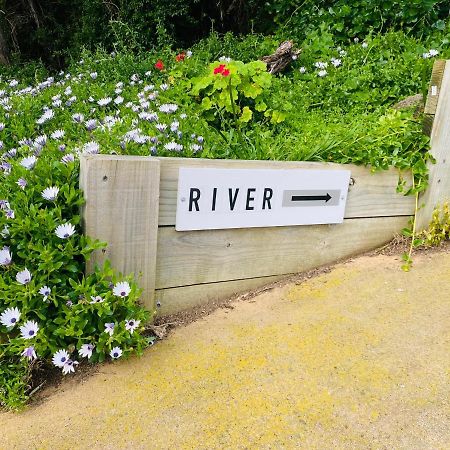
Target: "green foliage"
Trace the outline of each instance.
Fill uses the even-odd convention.
[[[21,410],[28,399],[27,393],[30,376],[30,368],[26,361],[19,361],[15,358],[4,358],[6,357],[0,359],[0,407],[11,410]]]
[[[450,207],[448,201],[441,206],[436,208],[433,213],[432,219],[427,229],[423,231],[422,237],[424,245],[429,246],[438,246],[443,242],[450,239]]]
[[[241,33],[259,32],[266,34],[274,33],[278,36],[302,42],[313,33],[326,30],[330,32],[336,42],[346,42],[355,37],[363,38],[372,33],[386,32],[390,30],[402,30],[410,35],[422,37],[444,30],[448,24],[449,8],[447,2],[442,0],[357,0],[350,2],[343,0],[307,0],[300,2],[293,0],[273,0],[269,2],[254,0],[223,1],[213,2],[206,0],[116,0],[110,1],[96,0],[62,1],[41,0],[37,2],[3,2],[0,25],[11,53],[19,54],[23,60],[41,59],[53,67],[63,67],[70,56],[78,57],[83,49],[94,50],[98,48],[120,51],[124,50],[143,51],[156,47],[160,49],[168,45],[173,48],[189,46],[208,36],[210,31]],[[229,55],[238,60],[245,60],[226,51]],[[217,59],[218,54],[210,60]]]
[[[274,21],[283,33],[288,30],[301,40],[305,34],[313,31],[322,25],[328,29],[341,41],[356,37],[364,37],[371,32],[384,32],[394,29],[401,29],[406,32],[419,36],[432,30],[444,30],[445,22],[449,15],[449,10],[447,2],[440,0],[396,0],[388,2],[384,0],[357,0],[350,2],[343,0],[307,0],[301,3],[291,0],[274,0],[266,4],[267,11],[274,17]]]
[[[236,130],[240,139],[239,145],[245,146],[241,133],[243,127],[248,127],[257,122],[261,123],[268,122],[275,124],[284,121],[284,114],[269,107],[267,103],[272,82],[272,76],[266,71],[266,64],[261,61],[253,61],[246,64],[240,61],[231,61],[227,63],[217,61],[208,65],[205,75],[192,79],[191,93],[199,104],[200,111],[209,123],[214,126],[229,144],[230,140],[224,136]]]

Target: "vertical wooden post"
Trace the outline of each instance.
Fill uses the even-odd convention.
[[[446,62],[445,60],[435,60],[433,67],[427,95],[426,102],[424,109],[423,128],[424,133],[431,136],[434,119],[436,114],[437,106],[442,85],[442,81]]]
[[[105,259],[109,259],[114,269],[124,274],[134,273],[140,285],[144,290],[142,300],[147,309],[154,310],[154,303],[159,202],[160,164],[159,160],[147,157],[103,155],[89,155],[81,157],[80,178],[80,186],[83,191],[86,202],[82,213],[85,235],[108,242],[106,250],[94,252],[86,271],[91,271],[96,264],[102,264]]]
[[[443,73],[437,105],[431,133],[431,153],[436,160],[436,164],[429,164],[429,187],[420,199],[420,204],[423,205],[419,210],[417,218],[417,229],[421,230],[427,227],[431,220],[434,209],[438,206],[450,199],[450,61],[446,61],[443,69]]]

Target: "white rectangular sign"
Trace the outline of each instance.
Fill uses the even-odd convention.
[[[342,223],[344,215],[350,177],[350,170],[268,169],[224,169],[202,168],[179,168],[176,221],[176,231],[236,228]]]

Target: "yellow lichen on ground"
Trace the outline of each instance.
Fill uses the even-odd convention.
[[[236,302],[233,309],[219,310],[204,319],[174,331],[169,338],[146,351],[144,357],[102,366],[97,373],[82,383],[68,381],[50,398],[21,414],[1,414],[0,449],[124,448],[137,449],[230,449],[263,448],[347,449],[386,448],[407,449],[450,448],[450,408],[448,388],[450,375],[450,253],[417,256],[414,269],[408,273],[401,272],[399,261],[391,257],[366,257],[338,266],[330,272],[297,285],[288,285],[260,295],[249,302]]]

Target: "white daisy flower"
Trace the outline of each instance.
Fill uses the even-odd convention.
[[[366,42],[364,42],[361,44],[362,48],[367,48],[368,47],[368,43]]]
[[[61,158],[61,162],[65,165],[69,165],[67,164],[71,163],[75,161],[75,156],[71,153],[65,155]]]
[[[62,368],[66,362],[70,359],[70,357],[69,353],[65,350],[57,350],[59,351],[55,352],[52,358],[52,363],[57,367]]]
[[[77,361],[73,361],[70,359],[68,359],[64,365],[62,371],[63,375],[65,375],[69,373],[74,373],[75,371],[75,366],[79,364]]]
[[[119,282],[118,284],[117,282],[113,289],[113,293],[115,296],[122,297],[122,298],[126,297],[130,294],[131,290],[131,288],[128,282]]]
[[[438,55],[439,53],[438,51],[434,49],[430,49],[428,53],[430,57],[433,57]]]
[[[422,58],[427,59],[431,57],[431,55],[427,52],[422,54]]]
[[[10,234],[9,228],[6,224],[2,230],[1,229],[0,236],[2,236],[3,238],[7,238]]]
[[[18,182],[17,180],[17,184],[23,191],[27,185],[27,181],[23,178],[19,178]]]
[[[299,68],[299,72],[302,74],[306,73],[306,68],[303,66]]]
[[[45,135],[41,135],[36,138],[33,143],[33,147],[37,148],[41,148],[46,145],[47,140],[47,136]]]
[[[52,139],[58,140],[63,138],[65,134],[65,131],[60,129],[59,129],[57,130],[56,130],[50,135]]]
[[[96,79],[98,75],[97,72],[92,72],[91,74],[90,72],[90,77],[94,80]]]
[[[319,69],[323,69],[327,68],[328,64],[327,62],[323,62],[319,61],[315,63],[314,62],[314,66]]]
[[[342,63],[341,59],[331,58],[331,62],[334,67],[339,67]]]
[[[77,123],[80,123],[84,121],[84,115],[80,113],[76,113],[72,115],[72,120]]]
[[[104,299],[100,296],[91,296],[91,301],[89,302],[90,304],[103,303],[104,301]]]
[[[67,239],[75,233],[75,228],[72,224],[68,223],[57,226],[55,233],[59,238],[63,239]]]
[[[17,273],[16,275],[16,279],[19,283],[24,285],[28,284],[31,280],[32,276],[28,269],[25,268],[24,270]]]
[[[22,351],[21,356],[28,358],[29,361],[32,361],[38,358],[37,357],[35,350],[33,346],[31,346],[26,348],[25,348],[23,352]]]
[[[117,105],[121,104],[122,102],[123,104],[124,98],[122,96],[118,96],[114,99],[114,103]]]
[[[35,337],[36,336],[39,329],[38,324],[34,321],[26,321],[24,325],[20,327],[20,330],[22,338],[27,339],[31,339]]]
[[[83,154],[98,154],[99,152],[99,144],[94,141],[91,141],[84,144],[82,150]]]
[[[18,308],[14,307],[15,308],[7,308],[0,316],[0,321],[2,324],[8,328],[11,328],[15,326],[18,322],[20,318],[21,314]]]
[[[112,336],[114,332],[115,323],[105,323],[105,328],[104,332],[110,334],[108,335]]]
[[[49,201],[53,201],[56,199],[59,192],[59,188],[55,186],[51,187],[49,187],[43,190],[41,194],[44,199]]]
[[[36,120],[37,125],[38,124],[42,124],[50,120],[54,117],[54,113],[53,110],[49,109],[47,109],[42,115],[39,119]]]
[[[12,255],[9,248],[7,247],[2,247],[4,248],[0,250],[0,266],[6,266],[12,263]]]
[[[120,357],[122,354],[123,353],[120,347],[115,347],[111,350],[110,355],[112,359],[116,359]]]
[[[87,357],[88,359],[91,358],[93,350],[96,347],[92,344],[83,344],[79,350],[78,352],[81,357]]]
[[[182,150],[183,149],[183,145],[172,141],[173,142],[168,143],[164,145],[164,148],[169,151],[176,151],[178,152]]]
[[[105,106],[109,104],[112,100],[111,97],[105,97],[103,98],[99,100],[98,100],[97,104],[100,106]]]
[[[9,85],[10,87],[14,87],[18,85],[18,81],[14,79],[10,81]]]
[[[10,203],[6,200],[0,200],[0,210],[6,210],[10,209]]]
[[[43,296],[43,301],[46,301],[51,293],[51,288],[47,287],[49,286],[44,286],[39,289],[39,293]]]
[[[320,77],[325,77],[327,75],[327,71],[325,70],[321,70],[316,74]]]
[[[140,320],[135,320],[131,319],[126,321],[125,326],[126,330],[130,331],[131,335],[133,333],[136,328],[140,325]]]
[[[176,112],[177,108],[178,110],[178,105],[174,104],[163,104],[159,107],[159,111],[168,114]]]
[[[85,126],[88,131],[92,131],[97,128],[98,124],[96,119],[90,119],[85,122]]]
[[[192,51],[188,50],[186,53],[186,57],[189,58],[192,56]]]
[[[347,52],[344,50],[339,50],[339,56],[343,57],[347,55]]]
[[[24,158],[20,161],[20,165],[24,167],[25,169],[30,170],[34,167],[37,161],[37,159],[35,156],[31,156],[29,157]]]
[[[161,91],[167,91],[169,89],[169,85],[166,83],[162,84],[160,86]]]

